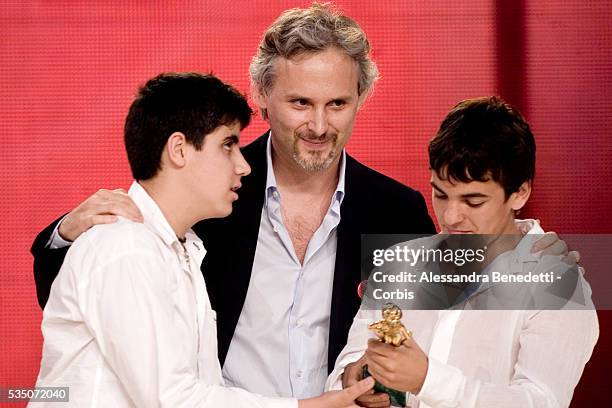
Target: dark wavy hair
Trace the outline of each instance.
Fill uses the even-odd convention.
[[[535,174],[535,159],[536,147],[533,135],[528,124],[519,111],[498,97],[493,96],[465,100],[457,104],[444,119],[436,135],[429,144],[429,159],[430,167],[443,180],[464,182],[493,180],[501,185],[505,192],[506,199],[526,181],[533,181]]]
[[[161,155],[169,137],[175,132],[182,132],[189,143],[201,150],[205,136],[221,125],[230,125],[239,121],[242,130],[250,123],[252,112],[244,96],[231,86],[223,82],[211,74],[207,75],[198,73],[163,73],[146,82],[140,89],[130,108],[125,121],[124,132],[124,140],[132,175],[135,180],[146,180],[155,176],[161,167]]]

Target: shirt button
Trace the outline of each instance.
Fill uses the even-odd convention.
[[[301,370],[300,370],[296,372],[296,376],[299,378],[301,378],[303,373],[302,372]]]
[[[303,323],[303,321],[299,319],[296,322],[296,327],[302,327]]]
[[[273,197],[277,199],[278,199],[279,195],[278,191],[273,191]]]

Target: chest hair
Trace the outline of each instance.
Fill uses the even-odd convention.
[[[306,251],[310,240],[321,224],[328,210],[331,200],[331,194],[327,194],[317,197],[283,196],[283,201],[281,208],[283,218],[283,222],[289,234],[296,254],[301,263],[303,263]]]

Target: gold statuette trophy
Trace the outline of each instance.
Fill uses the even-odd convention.
[[[407,339],[411,336],[411,332],[405,328],[401,321],[402,315],[401,309],[396,305],[392,303],[388,303],[383,306],[382,311],[383,319],[372,323],[368,326],[370,330],[374,332],[380,341],[398,347]],[[375,392],[383,392],[389,395],[391,405],[402,407],[406,406],[406,393],[387,387],[376,381],[374,388]],[[362,374],[363,378],[371,376],[366,365],[364,365]]]

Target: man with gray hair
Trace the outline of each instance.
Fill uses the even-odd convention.
[[[360,233],[433,233],[434,227],[420,194],[360,164],[345,153],[344,148],[352,133],[356,115],[377,79],[378,71],[370,56],[370,45],[364,33],[355,21],[316,3],[309,8],[287,10],[266,31],[250,67],[252,94],[263,118],[269,122],[271,130],[244,150],[248,161],[261,173],[254,175],[252,187],[258,201],[247,219],[253,222],[252,230],[243,229],[241,233],[252,233],[248,250],[244,248],[244,259],[232,271],[244,270],[243,282],[231,281],[209,272],[223,267],[225,257],[216,259],[219,252],[204,261],[205,276],[218,290],[213,296],[215,301],[232,303],[225,322],[218,321],[230,344],[225,358],[224,375],[229,383],[282,395],[317,395],[345,340],[351,319],[358,307],[357,287],[360,280]],[[227,246],[236,248],[240,234]],[[235,294],[233,299],[221,300],[230,291]],[[223,220],[221,229],[233,222]],[[221,360],[225,350],[220,348]]]
[[[343,150],[352,133],[356,115],[372,88],[379,72],[370,56],[370,45],[364,33],[355,21],[315,2],[310,8],[286,10],[266,31],[250,67],[253,98],[271,129],[242,150],[252,169],[251,175],[243,178],[240,196],[230,217],[198,223],[193,228],[208,249],[202,267],[212,306],[217,314],[219,356],[227,384],[265,395],[307,397],[321,394],[327,376],[346,341],[349,328],[360,303],[357,290],[360,280],[360,236],[366,233],[434,233],[435,229],[421,194],[361,164]],[[39,302],[44,307],[52,283],[65,255],[67,245],[93,224],[115,222],[116,214],[138,220],[140,213],[122,191],[100,190],[68,214],[51,225],[38,236],[32,249]]]

